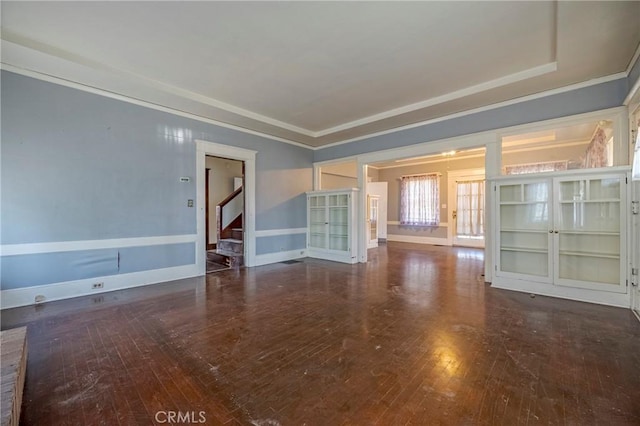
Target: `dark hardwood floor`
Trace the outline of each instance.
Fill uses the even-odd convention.
[[[208,424],[283,425],[396,425],[549,424],[576,425],[640,425],[640,324],[628,310],[492,289],[482,281],[482,250],[390,243],[371,252],[369,264],[355,266],[309,259],[296,263],[220,272],[205,277],[2,311],[2,329],[27,324],[29,352],[22,425],[131,425],[168,424],[186,420]]]

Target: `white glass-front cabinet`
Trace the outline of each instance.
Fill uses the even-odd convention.
[[[310,257],[320,258],[347,263],[357,263],[357,242],[355,235],[357,188],[347,190],[337,190],[315,191],[307,193],[308,207],[307,215],[308,219],[307,251]]]
[[[496,245],[495,274],[497,282],[508,283],[508,279],[517,279],[560,286],[619,293],[627,293],[627,196],[626,173],[570,174],[549,178],[506,178],[498,180],[495,185],[496,203]],[[569,297],[569,293],[560,295]]]
[[[497,238],[499,251],[496,260],[497,264],[496,275],[517,278],[526,278],[536,281],[548,283],[552,281],[552,229],[550,211],[551,182],[547,180],[515,180],[498,184],[496,189],[498,201],[497,213],[499,234]]]

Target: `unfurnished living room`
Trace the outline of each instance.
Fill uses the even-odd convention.
[[[640,1],[213,2],[117,2],[1,1],[0,282],[1,425],[399,425],[640,424]]]

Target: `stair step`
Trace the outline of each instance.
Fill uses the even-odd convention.
[[[243,230],[243,228],[232,228],[232,231],[238,231],[242,232]]]
[[[230,268],[237,269],[243,266],[244,261],[244,257],[242,253],[238,253],[222,249],[217,249],[216,252],[219,255],[223,256],[225,258],[225,262]]]
[[[231,238],[227,238],[225,239],[221,239],[220,238],[219,243],[228,242],[226,243],[238,244],[242,244],[243,242],[243,240]]]
[[[232,251],[220,249],[218,249],[217,251],[216,249],[216,254],[227,257],[241,257],[244,255],[241,253],[237,253]]]

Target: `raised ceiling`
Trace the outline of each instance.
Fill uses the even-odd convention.
[[[35,72],[204,117],[230,125],[315,147],[352,139],[581,82],[626,72],[640,42],[640,2],[185,2],[2,2],[2,62],[5,69],[28,73]]]

